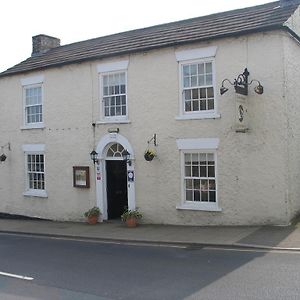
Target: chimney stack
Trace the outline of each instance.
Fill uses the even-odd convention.
[[[41,54],[45,53],[49,50],[53,48],[61,46],[60,45],[60,39],[42,34],[35,36],[32,37],[32,56],[40,55]]]
[[[284,7],[292,5],[297,5],[297,4],[299,5],[300,4],[300,0],[280,0],[280,7]]]

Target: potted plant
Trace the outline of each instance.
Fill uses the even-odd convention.
[[[142,218],[142,215],[137,209],[133,210],[129,210],[127,207],[124,212],[121,216],[122,221],[126,223],[128,227],[136,227],[137,225],[137,221]]]
[[[145,151],[144,156],[145,160],[148,161],[152,161],[155,156],[156,156],[156,152],[155,149],[151,149],[149,148]]]
[[[96,206],[92,208],[85,212],[84,215],[87,219],[87,222],[90,224],[96,224],[98,221],[100,214],[101,216],[101,212],[99,208],[100,207],[96,207]]]

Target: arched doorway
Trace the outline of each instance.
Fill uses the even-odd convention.
[[[135,198],[134,175],[134,155],[133,150],[127,139],[119,134],[108,134],[101,138],[96,149],[99,155],[99,162],[96,166],[96,190],[97,204],[100,208],[102,212],[103,220],[120,218],[120,216],[124,210],[124,206],[128,206],[131,209],[135,209]],[[131,166],[123,159],[122,154],[126,149],[130,154]],[[130,172],[130,180],[128,180],[128,175]]]

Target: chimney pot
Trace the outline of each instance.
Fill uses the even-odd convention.
[[[53,48],[61,46],[60,45],[60,39],[42,34],[35,36],[32,37],[32,56],[34,56],[45,53],[49,50]]]

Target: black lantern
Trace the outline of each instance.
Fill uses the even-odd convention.
[[[254,79],[249,83],[248,82],[248,78],[250,74],[247,68],[245,68],[243,73],[238,75],[236,79],[235,78],[233,83],[228,79],[227,78],[222,81],[222,84],[220,90],[220,94],[222,95],[228,91],[228,89],[224,85],[225,82],[228,82],[229,84],[234,86],[235,90],[236,93],[247,96],[248,94],[248,86],[250,86],[253,82],[257,82],[259,84],[254,89],[255,92],[260,95],[263,94],[263,87],[258,80]]]
[[[6,160],[7,156],[4,154],[3,153],[0,157],[0,161],[3,162]]]
[[[91,160],[95,163],[93,164],[98,163],[98,154],[94,149],[90,154]]]
[[[122,154],[123,160],[127,162],[130,167],[131,165],[130,154],[127,149],[125,149]]]

